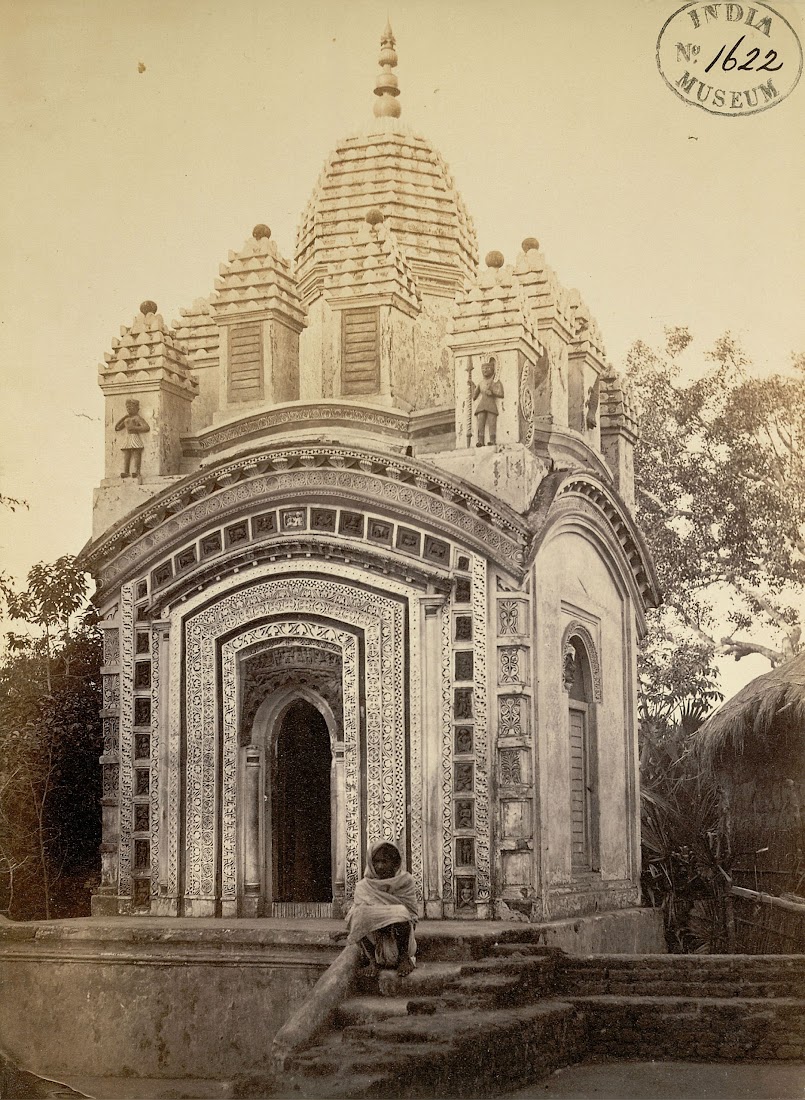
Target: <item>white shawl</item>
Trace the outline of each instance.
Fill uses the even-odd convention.
[[[410,923],[409,954],[414,957],[416,950],[413,931],[417,918],[417,899],[414,881],[409,872],[401,870],[391,878],[383,879],[378,877],[373,864],[374,853],[382,846],[397,847],[384,841],[373,844],[370,850],[364,876],[356,886],[352,906],[347,916],[348,943],[357,943],[371,933],[397,923]]]

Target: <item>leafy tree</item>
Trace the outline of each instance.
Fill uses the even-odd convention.
[[[99,832],[98,798],[100,794],[97,758],[101,749],[100,718],[100,639],[92,609],[73,621],[86,596],[86,579],[67,555],[51,565],[38,564],[30,570],[26,589],[17,593],[7,580],[2,586],[10,617],[27,625],[26,634],[9,633],[7,651],[0,668],[0,909],[16,917],[52,916],[54,907],[54,886],[61,875],[85,875],[94,864]]]
[[[48,692],[51,688],[51,661],[53,640],[65,641],[69,638],[71,617],[80,609],[86,597],[87,585],[85,574],[77,568],[73,555],[64,555],[51,564],[38,563],[29,570],[26,589],[17,593],[8,581],[2,585],[10,618],[42,631],[44,646],[44,671]],[[26,651],[31,645],[30,634],[8,633],[7,644],[12,651]]]
[[[635,454],[637,519],[650,544],[666,606],[652,615],[646,653],[656,689],[658,676],[670,696],[680,680],[707,676],[714,656],[731,655],[737,660],[758,652],[775,665],[797,652],[801,644],[800,601],[805,575],[805,355],[794,360],[789,373],[757,378],[739,344],[727,333],[703,359],[693,360],[692,337],[686,328],[666,329],[667,344],[660,352],[639,341],[630,350],[626,370],[641,410],[641,438]]]
[[[0,492],[0,507],[5,508],[12,512],[16,512],[18,508],[29,508],[28,503],[24,500],[11,497]],[[4,571],[0,569],[0,595],[4,600],[13,590],[13,585],[12,578]]]
[[[626,370],[641,410],[641,439],[635,455],[637,518],[652,551],[666,603],[651,613],[639,663],[642,812],[643,880],[645,899],[663,909],[669,950],[728,950],[730,933],[724,896],[729,857],[722,830],[720,794],[712,778],[701,773],[695,754],[690,751],[691,737],[721,698],[715,658],[759,653],[775,666],[801,648],[800,610],[805,558],[805,357],[795,360],[788,374],[757,378],[736,340],[725,334],[705,357],[697,356],[689,331],[679,328],[666,330],[667,344],[661,352],[639,342],[630,351]]]

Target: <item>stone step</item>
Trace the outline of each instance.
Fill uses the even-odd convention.
[[[492,972],[463,976],[454,983],[451,988],[474,996],[485,996],[494,1000],[498,997],[519,987],[521,983],[521,977],[519,973],[509,974]]]
[[[410,998],[407,1003],[409,1015],[435,1015],[451,1011],[466,1011],[472,1009],[488,1009],[490,1005],[490,998],[488,994],[474,994],[460,988],[453,991],[449,990],[437,995]]]
[[[495,956],[462,964],[461,969],[462,975],[487,972],[545,972],[554,970],[556,965],[554,958],[540,954],[516,955]]]
[[[473,921],[452,922],[438,921],[424,921],[417,927],[418,959],[424,961],[457,961],[483,958],[494,952],[497,947],[512,947],[524,950],[537,947],[540,951],[558,952],[556,948],[547,948],[538,942],[540,933],[537,928],[527,925],[511,925],[486,923],[479,925]]]
[[[582,975],[591,979],[605,977],[626,980],[670,980],[712,982],[740,980],[748,983],[762,981],[778,981],[805,984],[805,970],[769,966],[759,967],[739,966],[701,967],[643,966],[575,967],[564,962],[561,968],[567,975]]]
[[[406,1015],[409,1010],[409,1000],[401,996],[389,997],[377,995],[361,995],[346,999],[339,1005],[334,1022],[336,1026],[342,1028],[352,1025],[366,1023],[396,1015]]]
[[[555,958],[563,957],[564,953],[560,949],[533,943],[500,943],[493,945],[490,951],[491,955],[501,957],[520,956],[539,956]]]
[[[805,982],[805,956],[790,956],[696,955],[604,956],[565,956],[562,961],[562,969],[569,974],[582,972],[591,977],[603,974],[645,977],[671,976],[679,980],[710,981],[739,979],[744,980],[785,980]]]
[[[483,960],[463,965],[461,969],[461,977],[490,973],[516,975],[524,990],[534,996],[551,991],[558,986],[559,974],[555,957],[541,955],[526,955],[496,956]]]
[[[584,1017],[586,1046],[592,1056],[613,1057],[628,1049],[631,1057],[674,1058],[689,1060],[796,1060],[805,1056],[805,998],[791,998],[633,996],[568,997]]]
[[[596,979],[588,979],[579,977],[561,982],[562,995],[584,996],[592,995],[637,996],[705,996],[720,998],[744,997],[757,998],[797,997],[805,993],[805,987],[802,983],[789,981],[751,983],[739,980],[732,981],[720,980],[704,983],[697,981],[681,981],[670,978],[639,979],[621,976]]]
[[[352,1028],[345,1030],[340,1075],[336,1082],[331,1074],[326,1081],[331,1092],[318,1091],[319,1071],[331,1069],[331,1064],[307,1061],[307,1073],[315,1090],[310,1096],[373,1096],[392,1097],[437,1096],[486,1097],[507,1091],[541,1073],[576,1059],[580,1053],[581,1023],[570,1005],[560,1002],[545,1002],[515,1009],[451,1012],[435,1016],[388,1019],[367,1027]],[[376,1077],[369,1091],[358,1091],[348,1082],[351,1076],[362,1082],[367,1074],[377,1074],[379,1065],[383,1067],[383,1079]]]
[[[334,1095],[353,1095],[345,1086],[345,1081],[368,1077],[374,1080],[386,1080],[389,1075],[403,1072],[406,1068],[415,1073],[422,1056],[433,1057],[449,1052],[450,1044],[434,1037],[428,1042],[406,1042],[395,1038],[368,1038],[362,1034],[363,1028],[356,1026],[325,1036],[319,1044],[289,1059],[288,1070],[283,1076],[283,1084],[305,1080],[314,1085],[326,1080]],[[311,1095],[329,1095],[329,1091],[322,1093],[311,1088]],[[302,1094],[307,1095],[303,1087]]]
[[[380,970],[373,992],[379,991],[382,997],[407,997],[411,995],[422,995],[426,993],[439,993],[449,981],[459,977],[462,965],[460,962],[427,962],[417,966],[415,970],[405,978],[399,978],[395,970]],[[364,979],[367,985],[372,981]]]
[[[481,1010],[471,1009],[446,1012],[435,1019],[421,1014],[391,1017],[377,1022],[348,1028],[342,1032],[344,1042],[376,1040],[413,1043],[446,1042],[455,1043],[470,1039],[486,1043],[521,1019],[537,1018],[542,1019],[557,1012],[563,1015],[574,1015],[573,1008],[568,1002],[544,1001],[538,1004],[501,1009],[492,1008]]]
[[[775,1008],[791,1013],[801,1012],[805,1022],[805,997],[789,997],[772,999],[749,997],[723,997],[697,994],[684,996],[664,995],[640,995],[636,994],[587,996],[565,995],[563,992],[562,999],[578,1004],[605,1004],[630,1005],[639,1008],[649,1005],[699,1005],[711,1008],[721,1007],[726,1015],[733,1015],[744,1007]]]

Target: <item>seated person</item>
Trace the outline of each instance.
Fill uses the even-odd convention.
[[[352,905],[347,917],[348,942],[360,944],[370,964],[370,974],[375,975],[379,967],[396,968],[398,975],[405,977],[413,971],[416,946],[413,930],[417,919],[417,902],[415,886],[411,875],[402,869],[402,857],[397,847],[389,842],[379,842],[371,846],[364,876],[357,884]]]

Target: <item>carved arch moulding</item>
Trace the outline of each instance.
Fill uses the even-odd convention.
[[[237,669],[239,680],[238,703],[239,738],[241,747],[249,743],[254,722],[266,696],[291,685],[303,685],[318,693],[328,705],[340,729],[342,715],[341,710],[342,653],[338,646],[320,640],[290,637],[275,639],[255,646],[240,655]]]
[[[221,651],[223,708],[222,739],[222,874],[221,897],[223,902],[235,902],[237,895],[236,817],[238,737],[238,659],[241,654],[267,641],[297,641],[302,638],[312,645],[327,645],[340,651],[342,660],[342,721],[346,798],[346,848],[345,891],[347,899],[351,897],[360,874],[360,770],[359,747],[360,709],[357,634],[318,622],[293,619],[263,624],[250,628],[224,644]],[[388,770],[390,761],[382,759],[383,748],[382,731],[376,725],[377,710],[367,708],[367,755],[380,762],[382,783],[383,769]],[[376,814],[367,826],[376,835],[391,839],[390,832],[405,829],[404,806],[395,805],[393,818],[379,821]],[[391,774],[392,786],[396,776]]]
[[[650,554],[644,540],[631,515],[628,508],[613,489],[589,475],[579,476],[569,476],[557,491],[556,500],[569,496],[579,497],[606,519],[608,528],[617,540],[643,603],[649,607],[658,606],[660,601],[659,587]]]
[[[214,901],[214,872],[218,830],[216,808],[217,647],[221,644],[221,689],[227,750],[237,754],[235,657],[241,649],[268,639],[273,631],[285,629],[288,640],[312,636],[324,624],[337,634],[363,637],[362,669],[366,684],[366,745],[370,811],[366,825],[369,839],[397,839],[406,829],[405,782],[406,750],[404,701],[406,677],[410,696],[410,709],[411,869],[418,883],[422,883],[421,778],[419,602],[405,586],[384,577],[384,593],[368,588],[364,574],[346,575],[344,567],[320,563],[297,563],[292,576],[287,576],[288,563],[257,567],[249,575],[228,578],[176,609],[171,621],[170,656],[172,668],[186,675],[172,674],[168,721],[166,808],[169,834],[162,877],[168,896],[180,896],[180,773],[182,746],[181,711],[184,700],[186,733],[185,898]],[[234,793],[224,797],[221,837],[225,877],[231,890],[235,873]],[[357,658],[352,661],[352,641],[334,637],[343,655],[346,696],[353,690],[347,676],[358,680]],[[234,757],[224,763],[224,787],[234,792]],[[407,617],[410,649],[408,661],[404,649]],[[269,608],[272,621],[264,621]]]
[[[318,501],[353,502],[358,510],[376,509],[393,514],[438,537],[450,537],[479,551],[518,575],[523,572],[528,531],[522,519],[507,506],[493,504],[462,483],[416,461],[323,444],[314,448],[301,446],[230,461],[189,476],[159,495],[94,543],[83,556],[83,563],[96,576],[105,595],[138,572],[155,566],[161,556],[181,552],[181,544],[213,523],[235,519],[265,499],[267,507],[311,497]]]
[[[660,606],[661,596],[650,553],[628,507],[613,488],[590,472],[558,472],[547,476],[539,487],[532,519],[536,532],[530,549],[529,562],[533,562],[543,545],[555,532],[558,525],[574,521],[579,531],[597,542],[604,559],[617,576],[617,583],[631,592],[638,618],[642,622],[646,608]]]
[[[575,658],[575,652],[572,645],[573,638],[577,638],[581,641],[589,662],[594,702],[599,703],[603,701],[602,677],[600,659],[597,645],[589,628],[579,620],[573,620],[564,630],[561,648],[563,676],[566,690],[569,690],[567,666],[570,657]]]

